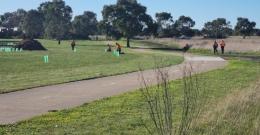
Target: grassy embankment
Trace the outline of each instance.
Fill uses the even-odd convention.
[[[172,65],[181,63],[184,59],[182,57],[162,54],[151,54],[136,52],[126,48],[122,48],[126,54],[122,55],[119,57],[113,56],[112,53],[106,53],[105,50],[107,47],[105,42],[101,41],[77,41],[77,52],[72,52],[69,41],[62,41],[62,45],[58,45],[57,41],[45,40],[39,40],[49,51],[29,51],[6,53],[8,52],[0,52],[0,93],[10,92],[34,87],[50,85],[85,79],[114,75],[137,71],[140,63],[145,69],[152,68],[154,59],[156,57],[167,61],[164,66]],[[45,64],[43,60],[44,55],[49,55],[49,63]]]

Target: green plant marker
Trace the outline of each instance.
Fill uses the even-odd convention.
[[[44,58],[44,63],[48,63],[49,62],[48,55],[46,55],[42,58]]]
[[[43,56],[44,63],[46,63],[46,58],[47,57]]]
[[[115,51],[114,52],[113,50],[112,55],[115,55]]]
[[[113,53],[113,55],[119,57],[120,56],[119,52],[114,50]]]
[[[46,57],[46,62],[48,63],[49,62],[48,55]]]
[[[116,52],[116,56],[119,57],[120,55],[120,54],[117,50]]]

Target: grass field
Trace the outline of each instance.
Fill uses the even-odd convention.
[[[138,66],[140,65],[146,69],[153,68],[153,62],[155,58],[162,59],[165,61],[167,61],[164,66],[172,65],[181,63],[183,60],[183,58],[177,56],[160,54],[152,54],[138,53],[125,48],[122,49],[126,54],[119,57],[113,56],[112,53],[106,53],[105,50],[107,47],[105,42],[99,41],[77,41],[77,52],[71,51],[70,45],[69,41],[63,41],[61,45],[57,45],[57,41],[45,40],[39,40],[49,51],[38,51],[32,52],[28,51],[11,53],[6,53],[0,52],[0,64],[1,62],[0,71],[0,93],[4,93],[23,89],[35,87],[55,84],[73,81],[93,78],[113,75],[136,71],[138,70]],[[43,60],[44,55],[49,55],[49,63],[45,64]]]
[[[260,96],[259,89],[254,90],[250,87],[255,85],[260,78],[260,63],[248,61],[231,60],[228,66],[223,69],[216,70],[201,74],[198,77],[200,82],[208,92],[207,96],[210,98],[206,105],[207,107],[203,109],[203,114],[208,114],[199,119],[199,124],[193,127],[192,134],[216,134],[243,135],[241,134],[253,135],[259,133],[260,125],[259,113],[260,111]],[[0,126],[0,134],[24,135],[35,134],[40,134],[44,135],[51,134],[89,134],[93,135],[108,134],[118,135],[116,134],[143,135],[148,134],[144,126],[144,121],[148,126],[151,125],[146,108],[146,104],[143,99],[140,91],[136,91],[118,96],[105,99],[84,105],[73,109],[50,113],[46,115],[38,117],[12,125]],[[174,102],[180,105],[183,85],[182,80],[178,80],[171,82],[175,97]],[[180,119],[180,106],[175,108],[174,115],[175,127]],[[241,102],[236,102],[235,97],[239,98]],[[246,108],[242,109],[244,104]],[[232,115],[236,112],[236,115]]]

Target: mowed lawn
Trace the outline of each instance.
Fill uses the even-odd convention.
[[[163,59],[165,66],[167,66],[181,63],[184,59],[178,56],[159,54],[152,54],[136,52],[129,49],[123,48],[123,52],[127,53],[118,57],[114,56],[110,53],[104,52],[107,47],[105,41],[76,41],[77,47],[76,45],[77,52],[72,52],[70,45],[70,41],[62,41],[62,45],[58,45],[57,41],[47,40],[39,40],[49,51],[27,51],[10,53],[0,52],[0,93],[4,93],[23,89],[35,87],[55,84],[79,80],[121,74],[129,72],[138,71],[140,65],[145,69],[153,68],[155,59]],[[49,55],[49,63],[45,64],[43,60],[44,55]]]
[[[197,120],[198,122],[194,127],[193,125],[191,134],[206,134],[251,135],[259,133],[260,125],[259,117],[260,107],[260,93],[259,89],[253,89],[260,77],[260,63],[247,61],[232,60],[226,68],[212,71],[198,75],[198,83],[207,91],[205,96],[209,98],[202,113],[203,115]],[[43,135],[62,134],[71,134],[84,135],[88,134],[93,135],[117,135],[121,134],[136,135],[143,135],[148,134],[144,124],[148,127],[152,125],[146,108],[147,106],[143,99],[140,91],[136,91],[90,103],[76,108],[57,112],[54,112],[12,125],[0,126],[0,134],[24,135],[37,134]],[[181,80],[171,81],[171,88],[174,93],[174,104],[177,106],[174,109],[174,127],[181,120],[181,105],[183,90],[183,81]],[[238,99],[233,101],[232,99]]]

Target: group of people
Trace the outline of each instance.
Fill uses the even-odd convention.
[[[221,49],[221,53],[224,54],[225,48],[226,45],[224,40],[221,40],[218,44],[217,40],[215,40],[213,45],[214,53],[215,55],[217,53],[218,55],[218,48],[220,45]]]
[[[118,54],[123,54],[122,50],[122,46],[118,43],[116,41],[116,51],[120,53]],[[76,43],[75,40],[72,40],[71,45],[72,51],[76,51],[75,50]],[[107,44],[108,48],[105,50],[108,52],[112,52],[112,50],[113,46],[109,44]],[[60,44],[60,41],[59,42]]]
[[[122,54],[122,46],[118,43],[116,41],[116,51],[120,53],[118,54]],[[107,44],[108,47],[106,51],[108,52],[112,52],[112,48],[113,46],[109,44]]]

